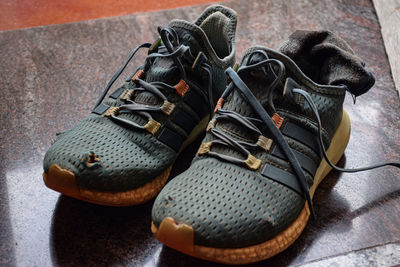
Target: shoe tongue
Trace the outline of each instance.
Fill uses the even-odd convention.
[[[238,72],[240,77],[260,103],[267,111],[269,110],[268,106],[267,91],[270,84],[274,81],[276,77],[274,73],[278,73],[278,70],[267,67],[246,71]],[[234,111],[242,115],[247,117],[259,119],[259,117],[247,100],[240,92],[239,90],[235,89],[228,98],[223,108],[229,110]],[[221,121],[219,124],[221,128],[226,129],[228,133],[234,137],[239,136],[249,141],[252,140],[254,141],[254,137],[249,131],[233,122],[229,122]],[[257,64],[257,63],[273,57],[264,52],[255,52],[253,53],[249,53],[245,55],[241,63],[241,67]],[[276,94],[281,94],[282,90],[281,89],[282,85],[278,84],[273,93]],[[284,84],[285,78],[285,74],[281,80],[281,84]]]
[[[156,58],[153,63],[150,67],[146,72],[146,82],[163,82],[173,86],[178,83],[181,78],[182,78],[178,68],[176,66],[173,58]],[[200,30],[201,31],[199,27],[192,23],[184,21],[179,21],[179,27],[175,25],[177,23],[173,20],[168,26],[175,30],[179,37],[179,43],[185,45],[189,47],[192,54],[195,58],[201,48],[199,39],[201,38],[197,32]],[[156,105],[160,103],[160,100],[151,93],[145,91],[137,95],[135,99],[136,102],[144,104]],[[184,28],[180,25],[189,25]],[[198,31],[191,30],[192,28]]]
[[[192,23],[184,21],[178,20],[180,21],[171,21],[167,27],[173,28],[177,34],[179,38],[179,42],[178,43],[189,47],[191,54],[195,57],[197,56],[198,52],[202,50],[200,45],[202,37],[199,33],[201,33],[201,29],[196,25]],[[146,81],[151,82],[156,81],[160,81],[168,83],[172,85],[180,81],[180,74],[178,70],[175,66],[174,59],[172,58],[157,58],[154,62],[150,68],[146,73]]]
[[[207,39],[207,37],[201,28],[198,26],[196,24],[181,20],[174,20],[169,23],[168,27],[174,29],[178,35],[180,43],[189,47],[192,55],[196,57],[199,52],[203,51],[208,57],[206,49],[204,49],[204,45],[200,45]]]
[[[238,73],[241,78],[250,90],[258,100],[264,108],[267,108],[268,103],[266,90],[268,87],[274,80],[276,76],[274,74],[272,69],[267,67],[263,67],[265,68],[255,69],[250,71],[242,72]],[[231,98],[229,101],[230,110],[237,112],[245,116],[253,117],[257,117],[249,103],[247,101],[238,90],[234,90]],[[261,53],[254,53],[245,55],[242,61],[241,66],[253,65],[272,57],[268,55]],[[282,90],[277,89],[273,92],[279,94]],[[283,83],[286,77],[283,77],[281,82]],[[277,69],[273,71],[277,74]]]
[[[251,106],[248,102],[246,98],[235,88],[224,104],[223,109],[233,111],[238,113],[245,117],[258,118],[258,117]],[[236,139],[238,137],[247,141],[251,141],[254,137],[251,135],[247,129],[243,127],[232,121],[228,121],[222,120],[216,125],[219,127],[229,135]],[[239,75],[252,92],[255,94],[254,90],[255,86],[253,86],[254,82],[254,77],[253,79],[246,73],[239,73]],[[253,64],[264,59],[260,58],[253,57],[249,63]]]

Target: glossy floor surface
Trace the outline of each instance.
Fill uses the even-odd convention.
[[[104,0],[100,1],[84,0],[71,0],[67,1],[61,0],[2,0],[0,3],[0,30],[6,30],[23,28],[54,24],[59,24],[114,16],[118,16],[142,12],[169,9],[185,6],[197,5],[221,1],[221,0],[148,0],[144,2],[143,0]]]
[[[173,18],[192,20],[203,10],[204,5],[173,10],[124,16],[69,24],[0,32],[0,79],[1,83],[0,104],[0,265],[39,266],[69,265],[204,266],[208,263],[181,254],[163,246],[154,239],[150,231],[150,214],[152,203],[130,208],[114,208],[97,206],[62,196],[44,186],[42,180],[42,159],[56,132],[67,130],[88,114],[109,79],[133,47],[146,41],[152,42],[156,36],[156,26],[165,25]],[[371,2],[366,0],[333,1],[327,0],[300,1],[258,0],[253,1],[238,0],[224,3],[239,13],[237,39],[238,59],[250,45],[260,44],[276,48],[296,29],[314,29],[327,28],[342,36],[375,74],[376,84],[367,94],[358,98],[355,106],[350,96],[344,102],[352,121],[352,133],[348,148],[339,164],[346,167],[354,167],[389,160],[400,161],[400,102],[393,83],[376,16]],[[329,174],[317,191],[313,201],[318,219],[309,223],[302,235],[288,250],[258,265],[260,266],[301,265],[337,257],[365,249],[376,251],[386,250],[387,246],[398,249],[400,240],[400,172],[392,167],[353,174]],[[182,159],[183,164],[175,168],[174,173],[181,171],[190,162]],[[193,146],[181,158],[187,159],[194,150]],[[140,56],[133,61],[137,64],[144,58]]]

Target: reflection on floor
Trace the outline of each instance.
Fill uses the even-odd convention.
[[[67,130],[87,114],[110,77],[123,61],[131,48],[146,41],[153,41],[156,36],[156,26],[165,24],[172,18],[192,20],[203,10],[204,5],[179,9],[139,14],[92,21],[0,32],[0,78],[2,85],[0,104],[1,127],[0,196],[0,265],[37,266],[70,265],[98,265],[163,266],[217,266],[181,254],[161,245],[153,237],[150,231],[150,212],[152,203],[130,208],[115,208],[96,206],[62,196],[44,187],[41,176],[43,155],[57,132]],[[339,165],[349,167],[390,160],[400,161],[400,137],[399,133],[400,109],[373,6],[369,0],[352,0],[345,3],[334,1],[292,1],[235,0],[225,3],[239,13],[239,24],[237,36],[238,59],[250,45],[261,44],[275,48],[295,29],[312,29],[327,28],[339,34],[351,45],[374,73],[377,79],[376,84],[370,92],[358,98],[355,106],[350,96],[345,102],[345,107],[352,120],[352,133],[349,146]],[[387,265],[400,264],[398,256],[400,237],[400,175],[396,169],[386,168],[357,174],[329,174],[317,191],[313,201],[318,219],[310,222],[301,236],[287,251],[254,266],[278,266],[308,264],[322,266],[344,262],[353,263],[366,255],[379,264],[381,259]],[[195,144],[182,157],[184,164],[175,167],[174,174],[179,173],[190,161],[190,155],[197,149]],[[139,56],[132,64],[138,64],[144,59]]]
[[[388,244],[382,245],[370,248],[363,249],[332,257],[312,262],[302,265],[304,267],[316,267],[323,266],[327,267],[342,266],[348,266],[346,267],[355,266],[394,266],[399,264],[400,260],[400,243],[390,243]]]

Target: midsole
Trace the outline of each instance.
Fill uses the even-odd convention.
[[[350,138],[351,127],[350,123],[350,119],[348,113],[343,109],[342,117],[341,121],[331,141],[331,143],[326,153],[328,157],[333,164],[336,164],[340,159],[344,153]],[[314,182],[310,189],[310,196],[313,198],[315,191],[318,186],[331,170],[332,169],[328,164],[323,158],[318,168],[314,177]]]

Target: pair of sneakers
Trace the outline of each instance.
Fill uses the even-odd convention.
[[[127,61],[112,78],[89,116],[72,129],[59,135],[45,155],[43,176],[46,186],[68,196],[101,205],[122,206],[138,205],[157,197],[153,205],[151,229],[157,239],[174,249],[199,258],[223,263],[242,264],[264,260],[284,250],[296,240],[313,214],[312,199],[316,188],[332,168],[341,171],[358,171],[342,169],[335,166],[343,154],[350,137],[350,119],[342,107],[346,91],[356,96],[366,93],[374,83],[374,78],[364,67],[362,62],[342,39],[327,31],[297,31],[276,51],[259,45],[246,50],[239,66],[232,70],[235,59],[236,12],[228,8],[214,4],[206,9],[194,23],[173,19],[166,27],[158,28],[160,38],[152,44],[146,43],[139,46],[130,53]],[[179,153],[205,131],[206,135],[189,168],[165,185]],[[108,91],[140,48],[147,48],[148,54],[143,65],[138,67],[125,83],[107,97]],[[398,163],[387,163],[376,166],[391,165],[399,167]]]

